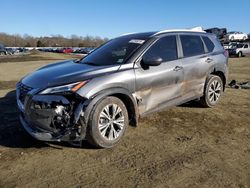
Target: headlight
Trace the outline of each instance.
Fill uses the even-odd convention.
[[[48,88],[40,92],[40,94],[50,94],[55,93],[68,92],[72,91],[70,92],[75,92],[85,85],[88,81],[81,81],[83,82],[78,82],[65,85],[61,86],[59,86]]]

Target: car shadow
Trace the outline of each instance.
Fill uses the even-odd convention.
[[[190,101],[186,103],[179,105],[177,107],[192,108],[204,108],[204,106],[203,106],[196,100],[192,101]]]
[[[12,148],[37,148],[50,147],[58,149],[62,149],[61,146],[66,147],[71,147],[89,149],[94,149],[91,145],[84,141],[81,144],[81,146],[73,145],[64,142],[60,143],[53,143],[53,144],[36,140],[27,133],[22,126],[18,118],[19,114],[16,103],[16,94],[15,90],[11,90],[13,91],[8,92],[4,97],[0,98],[0,146],[2,146]]]

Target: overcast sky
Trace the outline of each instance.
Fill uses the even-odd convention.
[[[4,32],[12,34],[29,34],[35,36],[47,36],[53,34],[60,34],[67,37],[73,34],[84,36],[87,35],[107,37],[111,38],[124,33],[150,31],[156,31],[165,29],[182,28],[188,28],[198,26],[205,28],[216,27],[226,27],[230,31],[235,30],[250,33],[250,0],[233,1],[227,0],[209,0],[205,1],[179,0],[170,1],[164,0],[150,0],[148,1],[136,0],[61,0],[5,0],[0,3],[1,20],[0,25],[0,32]]]

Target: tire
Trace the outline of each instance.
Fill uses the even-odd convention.
[[[230,41],[234,41],[234,37],[232,36],[230,39]]]
[[[201,98],[200,103],[205,107],[210,107],[208,108],[215,106],[218,102],[223,91],[223,83],[220,77],[215,75],[210,75],[207,79],[205,86],[204,93],[203,97]]]
[[[243,57],[243,56],[242,52],[238,52],[237,56],[239,57]]]
[[[97,102],[95,106],[93,108],[90,114],[90,117],[88,121],[87,138],[88,142],[94,146],[100,148],[109,148],[113,147],[120,141],[124,134],[128,125],[128,113],[126,107],[122,101],[116,97],[109,96],[104,98]],[[117,115],[113,116],[114,109]]]

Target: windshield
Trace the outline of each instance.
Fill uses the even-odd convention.
[[[127,36],[123,36],[125,37],[121,37],[114,39],[113,39],[108,42],[91,53],[80,61],[80,63],[84,63],[94,65],[100,66],[102,65],[106,65],[123,64],[129,56],[133,54],[145,41],[145,39],[141,38],[135,38]]]

